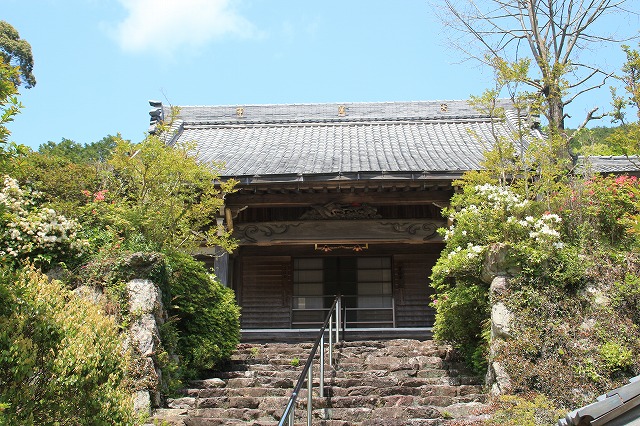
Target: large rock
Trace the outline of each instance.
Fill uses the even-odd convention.
[[[493,295],[499,295],[505,293],[509,286],[509,278],[503,275],[495,276],[491,282],[490,289],[490,293]]]
[[[489,346],[490,361],[486,377],[486,383],[491,386],[491,393],[495,395],[506,393],[511,389],[510,378],[500,363],[495,361],[497,355],[500,351],[501,346],[512,337],[512,328],[513,314],[500,299],[509,290],[509,279],[520,271],[510,260],[509,255],[510,246],[503,244],[494,244],[486,253],[481,273],[481,279],[485,282],[490,284],[489,297],[491,304],[491,340]]]
[[[511,327],[510,327],[513,316],[512,312],[501,302],[493,304],[491,311],[491,339],[500,338],[506,339],[511,337]]]
[[[144,356],[153,356],[156,352],[160,344],[159,329],[158,331],[156,320],[152,314],[143,314],[132,321],[130,329],[132,345]]]
[[[135,393],[134,398],[134,409],[136,413],[151,415],[151,399],[149,391],[144,390],[140,390]]]
[[[509,260],[509,256],[510,246],[501,243],[497,243],[488,248],[486,253],[481,272],[481,279],[488,284],[491,284],[493,280],[496,276],[514,276],[519,272],[519,268]]]
[[[152,281],[144,279],[134,279],[127,283],[127,289],[129,300],[129,310],[134,314],[153,314],[158,320],[163,321],[164,319],[164,315],[161,294],[160,290]]]
[[[491,363],[489,368],[490,370],[489,374],[492,376],[490,381],[493,382],[491,388],[491,394],[495,396],[508,393],[511,391],[512,387],[509,375],[507,373],[501,363],[495,361]]]
[[[99,305],[103,304],[106,300],[102,290],[96,287],[85,285],[83,285],[78,287],[73,291],[75,295],[82,299],[90,301],[95,304]]]

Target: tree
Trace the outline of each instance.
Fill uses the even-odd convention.
[[[87,196],[94,201],[92,208],[104,212],[105,217],[115,218],[114,226],[126,240],[140,235],[154,250],[174,249],[187,251],[198,244],[218,245],[230,251],[235,247],[235,242],[230,237],[230,233],[218,227],[215,219],[223,206],[225,194],[232,192],[236,182],[232,180],[215,184],[219,181],[218,168],[215,164],[200,163],[193,155],[193,145],[167,146],[159,136],[149,135],[140,143],[136,144],[120,139],[108,164],[112,168],[107,175],[105,191]],[[104,201],[113,202],[106,205]]]
[[[119,134],[115,136],[109,135],[96,142],[88,143],[83,145],[72,140],[64,138],[58,143],[50,141],[45,144],[40,145],[38,149],[39,153],[58,157],[62,157],[76,163],[95,162],[106,162],[111,156],[121,136]]]
[[[633,157],[632,161],[640,163],[635,156],[640,155],[640,52],[625,45],[622,48],[626,55],[626,61],[622,67],[623,74],[617,77],[624,85],[625,94],[621,96],[617,94],[616,90],[612,88],[613,105],[614,109],[612,116],[612,121],[621,123],[621,126],[616,129],[607,139],[608,143],[629,157]],[[627,108],[635,109],[636,114],[635,121],[627,119]]]
[[[20,72],[11,78],[16,87],[24,84],[26,88],[33,88],[36,84],[36,80],[33,71],[34,62],[30,44],[26,41],[21,39],[17,30],[8,23],[4,21],[0,21],[0,55],[5,63],[13,67],[15,66],[19,67]]]
[[[10,132],[6,127],[6,124],[12,121],[19,112],[22,106],[17,97],[18,91],[14,81],[18,74],[17,70],[0,60],[0,157],[4,162],[7,154],[5,146],[7,143]]]
[[[18,32],[11,25],[4,21],[0,21],[0,169],[4,170],[7,162],[14,151],[21,151],[20,147],[14,144],[7,149],[7,144],[10,131],[6,128],[6,124],[12,121],[22,108],[22,104],[18,100],[18,87],[24,83],[26,88],[34,87],[36,82],[33,72],[33,58],[30,44],[24,40],[20,39]]]
[[[624,8],[626,0],[520,0],[516,1],[496,0],[445,0],[445,24],[457,32],[459,36],[453,43],[469,58],[478,60],[494,68],[509,66],[527,67],[528,73],[514,77],[532,90],[531,107],[533,111],[542,113],[547,120],[550,140],[557,137],[562,139],[564,147],[568,153],[572,136],[565,131],[566,107],[582,94],[603,86],[613,74],[596,63],[582,62],[581,53],[602,45],[623,41],[617,35],[603,33],[597,24],[606,15],[617,13],[628,13]],[[595,115],[598,108],[593,108],[586,115],[579,129],[583,128],[589,120],[602,117]]]

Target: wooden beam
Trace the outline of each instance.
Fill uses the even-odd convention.
[[[374,206],[389,205],[418,205],[441,204],[449,202],[453,194],[453,190],[437,190],[435,191],[395,192],[382,194],[378,193],[366,192],[328,193],[330,192],[314,193],[284,194],[256,194],[238,193],[227,195],[225,201],[227,206],[235,208],[247,206],[252,207],[297,207],[315,205],[322,205],[332,202],[347,204],[356,203],[366,203]]]
[[[241,245],[320,244],[353,244],[386,243],[423,244],[427,242],[442,242],[441,236],[437,234],[437,229],[445,225],[445,221],[427,220],[400,220],[392,219],[388,220],[381,219],[377,220],[328,220],[285,222],[272,222],[250,223],[237,225],[233,236],[238,239]]]

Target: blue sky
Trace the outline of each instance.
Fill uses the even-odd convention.
[[[426,0],[324,0],[318,1],[284,0],[1,0],[2,10],[0,18],[12,24],[33,47],[37,87],[21,90],[21,100],[25,108],[9,127],[14,141],[36,148],[43,143],[68,138],[80,143],[89,143],[118,132],[128,139],[141,141],[148,126],[148,99],[157,99],[175,105],[240,105],[244,104],[391,101],[465,99],[491,85],[492,74],[471,63],[461,63],[462,56],[447,46],[442,26]],[[573,126],[592,105],[608,106],[609,94],[606,88],[572,107]],[[623,58],[619,50],[613,48],[593,53],[619,68]]]

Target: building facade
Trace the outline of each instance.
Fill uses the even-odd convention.
[[[242,311],[243,330],[280,330],[303,329],[320,325],[336,294],[342,296],[346,324],[349,329],[427,329],[433,325],[434,312],[430,305],[429,275],[445,243],[436,230],[447,225],[442,213],[455,191],[454,181],[466,171],[480,169],[484,151],[494,145],[496,138],[510,138],[523,150],[531,137],[542,137],[503,102],[506,112],[501,118],[478,112],[465,101],[216,106],[184,106],[171,122],[171,130],[162,136],[170,144],[188,142],[196,144],[195,154],[202,161],[223,163],[221,179],[238,179],[237,192],[227,196],[220,220],[240,243],[236,253],[216,257],[216,273],[223,282],[234,289]],[[160,106],[166,118],[171,110]]]

